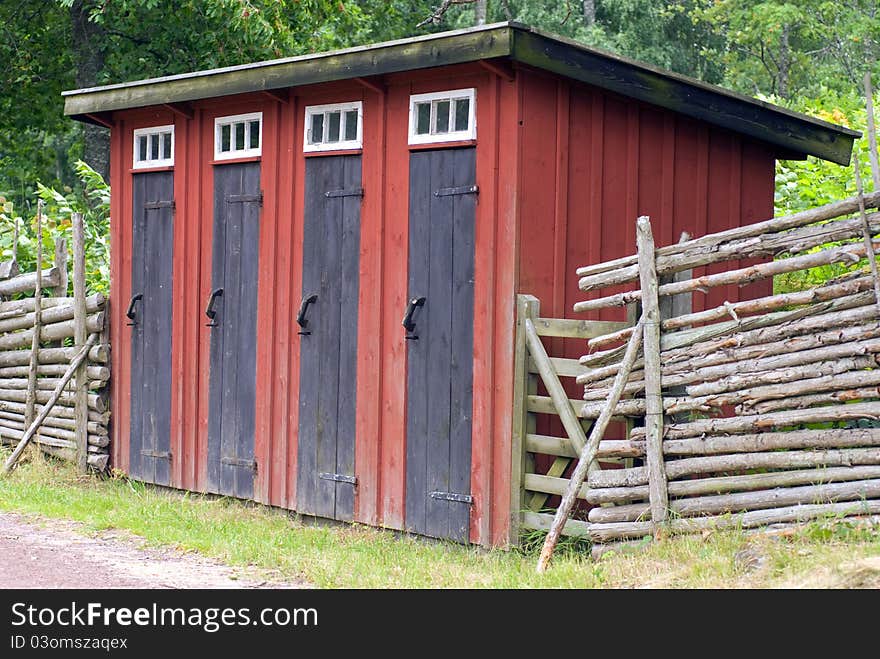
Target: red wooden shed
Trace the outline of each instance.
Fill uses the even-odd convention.
[[[510,490],[515,296],[520,291],[541,298],[543,315],[569,319],[578,294],[576,266],[633,253],[635,217],[650,214],[660,244],[675,242],[682,231],[701,234],[772,217],[775,159],[814,155],[845,165],[857,133],[511,22],[337,51],[67,92],[65,114],[110,127],[112,156],[112,459],[115,466],[145,481],[195,491],[227,494],[311,514],[488,545],[508,544],[512,503]]]

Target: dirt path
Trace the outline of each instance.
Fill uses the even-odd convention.
[[[75,522],[0,512],[0,588],[295,588],[310,587],[306,582],[266,580],[255,570],[247,568],[234,568],[197,555],[168,548],[144,547],[138,537],[118,531],[107,531],[89,536],[83,526]]]

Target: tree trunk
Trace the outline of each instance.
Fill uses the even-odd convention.
[[[780,42],[779,63],[777,80],[778,84],[778,93],[783,98],[789,98],[789,93],[790,53],[790,38],[791,26],[787,24],[783,26],[780,38]]]
[[[585,24],[589,26],[594,24],[596,20],[596,13],[595,0],[583,0],[583,11]]]
[[[475,6],[475,25],[483,25],[486,23],[487,13],[487,0],[477,0]]]
[[[72,32],[72,47],[76,69],[76,84],[79,89],[98,85],[98,77],[104,66],[105,54],[104,49],[106,41],[103,26],[89,20],[90,3],[85,0],[74,0],[70,9]],[[84,141],[83,160],[104,177],[109,179],[110,153],[110,141],[109,130],[100,126],[84,123]]]

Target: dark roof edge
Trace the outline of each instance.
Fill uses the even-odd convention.
[[[512,27],[525,29],[529,27],[513,22],[496,23],[450,31],[429,34],[347,48],[263,61],[184,73],[120,83],[62,91],[62,96],[72,96],[97,92],[102,92],[138,86],[153,85],[169,82],[264,68],[318,59],[330,58],[335,56],[353,54],[396,46],[415,44],[440,38],[451,37]]]
[[[860,132],[753,98],[679,74],[667,71],[614,54],[583,46],[574,41],[533,28],[516,29],[512,56],[515,60],[659,106],[757,139],[799,154],[814,155],[842,165],[849,165],[853,140],[861,136]]]
[[[254,91],[268,90],[410,70],[470,62],[488,58],[509,56],[511,51],[512,23],[499,23],[489,25],[398,40],[340,50],[117,84],[62,92],[65,99],[65,114],[81,120],[88,114],[216,97]]]
[[[775,146],[791,154],[813,155],[844,165],[849,163],[853,141],[861,133],[681,75],[676,74],[511,21],[327,52],[64,92],[66,114],[82,121],[92,121],[94,116],[105,112],[311,84],[462,63],[498,57],[506,57],[729,129]]]

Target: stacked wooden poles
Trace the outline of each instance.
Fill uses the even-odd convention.
[[[80,349],[44,407],[30,425],[12,453],[4,463],[3,475],[8,474],[17,462],[22,453],[39,429],[41,424],[45,420],[52,408],[60,397],[65,387],[88,356],[89,351],[97,341],[98,335],[93,333]]]
[[[639,280],[639,289],[578,303],[576,310],[591,311],[640,301],[645,319],[643,357],[628,365],[625,381],[621,381],[622,357],[635,330],[628,328],[591,339],[577,381],[586,387],[579,417],[593,419],[609,413],[620,418],[645,418],[644,426],[632,428],[626,440],[606,443],[605,456],[643,456],[645,466],[594,472],[574,495],[596,506],[588,514],[587,535],[598,544],[655,533],[659,521],[672,532],[689,532],[711,526],[795,521],[828,514],[867,515],[880,508],[880,367],[880,284],[876,264],[880,214],[867,212],[880,202],[878,191],[865,195],[857,178],[858,196],[820,208],[655,249],[655,274],[663,275],[659,284],[643,266],[648,260],[647,220],[640,220],[638,255],[579,269],[581,289],[591,291]],[[737,285],[832,263],[863,264],[868,266],[809,290],[762,297],[650,322],[655,298],[703,292],[714,286]],[[695,277],[685,274],[688,268],[759,256],[774,256],[773,261]],[[609,396],[623,384],[612,410],[607,407]],[[668,506],[656,505],[663,499],[657,487],[664,487]],[[563,480],[542,485],[562,491]]]

